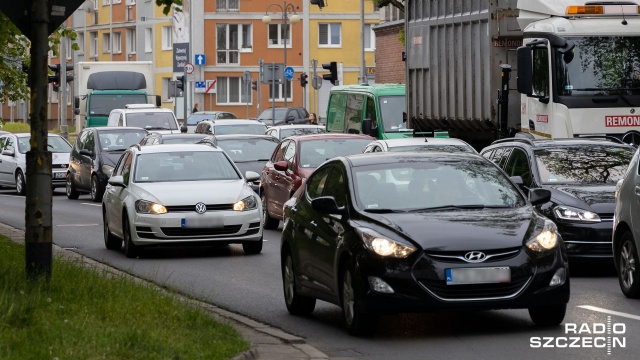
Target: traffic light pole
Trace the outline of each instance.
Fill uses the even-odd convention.
[[[58,105],[60,108],[60,119],[61,117],[60,126],[60,134],[63,138],[68,140],[67,108],[67,79],[66,72],[67,74],[66,57],[66,37],[63,37],[60,42],[60,52],[59,56],[60,62],[60,72],[59,101]],[[64,29],[64,25],[62,25],[63,31]]]

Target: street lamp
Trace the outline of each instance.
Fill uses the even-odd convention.
[[[285,0],[283,5],[275,4],[270,4],[265,11],[265,14],[262,19],[262,22],[266,24],[270,24],[272,20],[268,13],[270,8],[274,6],[279,9],[282,15],[282,21],[284,28],[284,56],[283,65],[286,69],[287,59],[287,43],[291,40],[289,36],[290,31],[289,29],[288,22],[295,24],[299,22],[300,18],[296,11],[295,7],[292,3],[287,4]],[[283,87],[284,107],[287,107],[287,79],[285,78],[283,82]],[[272,96],[276,96],[273,93]]]

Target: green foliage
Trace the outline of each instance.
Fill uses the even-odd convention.
[[[156,0],[156,5],[160,7],[164,7],[163,9],[163,13],[164,15],[168,15],[170,11],[171,11],[172,5],[176,5],[176,9],[177,11],[181,11],[181,6],[183,5],[183,1],[181,0]]]
[[[27,73],[23,71],[23,64],[29,67],[30,61],[27,50],[29,46],[30,42],[4,14],[0,11],[0,47],[3,51],[0,55],[0,82],[2,85],[0,88],[0,97],[15,101],[28,98]]]
[[[398,39],[404,47],[405,45],[405,29],[401,29],[398,35]]]
[[[30,128],[29,124],[27,124],[16,122],[5,122],[3,127],[3,131],[5,131],[13,133],[19,133],[30,132]]]
[[[248,345],[233,328],[215,321],[209,313],[181,302],[169,294],[160,292],[157,288],[100,270],[81,267],[72,262],[58,258],[54,260],[51,281],[27,282],[25,271],[24,246],[13,243],[0,236],[0,318],[0,358],[7,359],[228,359],[247,349]]]

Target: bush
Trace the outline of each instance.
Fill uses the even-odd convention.
[[[16,122],[6,122],[3,127],[3,131],[7,131],[13,133],[31,132],[30,131],[30,126],[27,124],[20,123]]]

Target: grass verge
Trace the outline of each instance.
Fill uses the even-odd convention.
[[[24,246],[12,242],[4,236],[0,236],[0,321],[0,359],[227,359],[249,348],[249,344],[231,326],[217,322],[203,310],[184,304],[177,299],[148,285],[135,282],[130,278],[83,267],[60,258],[54,259],[50,282],[26,282]]]

